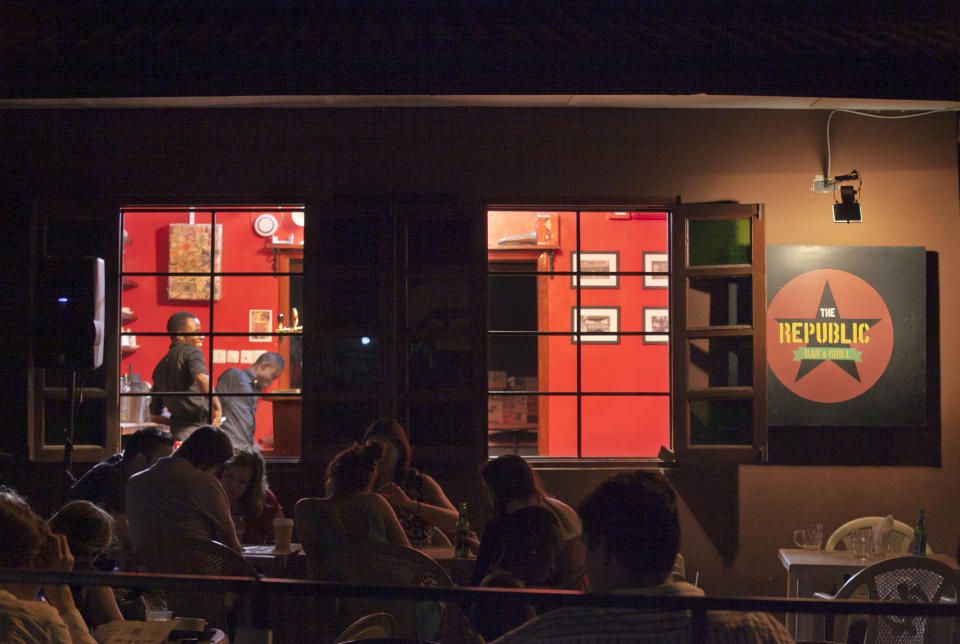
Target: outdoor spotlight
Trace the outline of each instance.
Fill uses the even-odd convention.
[[[856,200],[856,190],[851,186],[840,186],[841,202],[833,204],[833,218],[834,222],[852,223],[858,223],[862,222],[862,215],[860,205]]]

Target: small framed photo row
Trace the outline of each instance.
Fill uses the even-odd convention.
[[[620,307],[577,307],[572,307],[571,344],[619,344],[620,340],[619,332],[620,326]],[[578,336],[578,320],[580,333]]]
[[[643,288],[648,289],[667,289],[669,285],[669,279],[667,274],[669,271],[669,258],[667,252],[643,252],[643,271],[647,273],[663,273],[663,275],[644,275],[643,280]]]
[[[579,267],[580,275],[571,275],[570,287],[575,289],[579,285],[581,289],[596,288],[605,288],[614,289],[619,288],[619,275],[605,275],[601,273],[616,273],[619,269],[619,254],[616,250],[609,252],[570,252],[570,270],[575,273]],[[591,273],[600,273],[595,276]]]
[[[669,312],[668,308],[654,307],[643,307],[642,311],[643,315],[643,331],[648,334],[659,334],[657,335],[644,335],[642,342],[645,344],[665,344],[669,343]]]

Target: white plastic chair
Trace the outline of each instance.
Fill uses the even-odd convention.
[[[829,551],[836,550],[836,546],[842,542],[845,550],[851,550],[851,536],[857,529],[871,527],[885,518],[880,516],[868,516],[854,519],[838,527],[829,537],[824,549]],[[908,552],[914,537],[914,529],[901,521],[894,519],[894,525],[888,540],[888,552]],[[934,553],[928,543],[925,551],[928,555]]]
[[[821,599],[854,599],[866,589],[866,598],[872,600],[891,600],[938,603],[943,602],[956,602],[957,593],[960,588],[960,574],[949,566],[937,560],[926,557],[907,556],[885,559],[865,568],[851,577],[834,595],[815,593],[815,597]],[[866,624],[865,642],[869,644],[880,643],[948,643],[952,641],[953,617],[931,618],[922,616],[906,617],[891,615],[859,616]],[[835,620],[832,641],[847,641],[850,625],[849,616],[837,615]]]

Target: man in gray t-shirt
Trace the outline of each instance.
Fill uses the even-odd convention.
[[[243,394],[241,395],[220,395],[224,418],[221,427],[230,437],[235,448],[252,446],[254,442],[255,426],[255,417],[260,392],[267,388],[281,373],[285,365],[285,360],[279,353],[265,352],[259,356],[251,367],[244,369],[230,368],[224,371],[217,380],[216,389],[217,394]]]
[[[149,409],[151,421],[171,426],[170,431],[176,440],[184,440],[201,424],[219,425],[222,414],[219,400],[215,396],[210,399],[213,413],[211,420],[207,396],[203,395],[210,392],[210,380],[201,349],[203,337],[200,333],[200,322],[192,313],[177,312],[168,319],[167,330],[171,338],[171,344],[166,355],[159,361],[153,372],[153,384],[151,401]],[[181,391],[192,395],[173,395]]]

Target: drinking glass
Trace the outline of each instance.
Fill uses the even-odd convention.
[[[873,549],[872,532],[872,528],[862,528],[855,531],[851,536],[851,548],[854,556],[859,559],[864,560],[870,556]]]
[[[806,524],[793,531],[793,541],[799,547],[806,550],[819,550],[822,542],[822,524]]]

